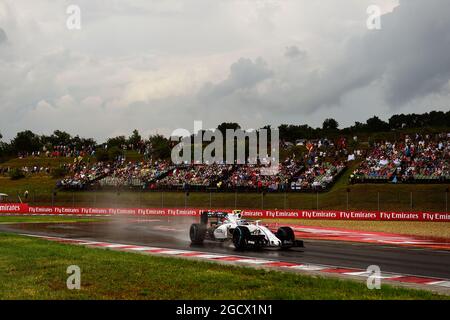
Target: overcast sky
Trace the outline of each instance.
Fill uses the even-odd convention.
[[[206,129],[225,121],[237,121],[245,128],[257,128],[267,124],[276,125],[283,123],[320,126],[324,118],[333,117],[344,127],[376,115],[386,120],[394,113],[427,112],[433,110],[450,110],[450,0],[136,0],[132,1],[112,0],[0,0],[0,131],[7,141],[19,131],[27,129],[46,135],[57,129],[103,141],[105,137],[122,134],[128,135],[137,127],[145,136],[156,132],[168,135],[176,128],[193,129],[193,120],[203,120]],[[382,9],[381,30],[367,30],[367,7],[374,4]],[[66,8],[73,3],[81,8],[81,30],[68,30]]]

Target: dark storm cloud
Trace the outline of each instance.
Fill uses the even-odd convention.
[[[308,74],[298,73],[298,78],[307,77],[308,81],[304,85],[294,86],[290,92],[283,94],[275,87],[273,93],[261,100],[272,100],[274,95],[283,97],[284,101],[280,101],[280,105],[299,105],[305,112],[312,112],[318,108],[339,105],[343,97],[353,91],[376,84],[382,87],[382,94],[389,108],[394,109],[401,107],[416,98],[438,93],[449,83],[450,75],[450,18],[450,1],[440,0],[423,1],[419,0],[404,0],[393,12],[382,16],[382,30],[369,30],[362,36],[355,37],[348,42],[341,59],[321,70],[314,70]],[[296,50],[291,48],[288,52],[295,55]]]
[[[376,47],[375,51],[379,53],[381,58],[378,62],[380,68],[384,68],[387,88],[386,97],[389,103],[394,107],[405,103],[414,98],[440,91],[448,82],[450,78],[450,1],[434,0],[425,1],[417,0],[402,0],[401,7],[392,14],[387,16],[384,22],[384,31],[382,35],[377,35],[369,42],[367,48],[372,42]]]
[[[379,82],[384,88],[384,96],[389,106],[394,109],[405,104],[416,98],[439,92],[448,84],[450,77],[450,18],[450,1],[438,0],[423,1],[419,0],[405,0],[391,13],[382,16],[382,29],[368,32],[365,37],[351,41],[347,48],[344,61],[333,68],[322,77],[315,79],[311,84],[311,92],[318,93],[314,88],[320,87],[321,97],[310,97],[311,108],[338,101],[345,94],[352,90],[364,87],[374,82]]]
[[[273,117],[274,110],[285,119],[290,119],[294,114],[312,118],[314,114],[322,114],[331,108],[341,110],[340,117],[355,120],[353,112],[355,108],[367,117],[387,111],[389,115],[417,98],[421,99],[436,93],[441,94],[449,82],[450,70],[450,18],[450,1],[438,0],[425,1],[419,0],[405,0],[392,12],[382,16],[382,30],[367,30],[363,33],[349,39],[341,51],[329,52],[337,58],[312,68],[308,68],[309,59],[296,59],[307,54],[295,46],[287,46],[284,55],[289,58],[285,68],[277,68],[273,65],[268,66],[261,58],[254,63],[249,59],[242,58],[231,66],[228,78],[224,81],[214,85],[210,84],[201,91],[200,97],[207,97],[208,109],[234,108],[244,118],[244,113],[253,114],[258,111],[263,119]],[[266,80],[264,90],[255,90],[256,85]],[[386,104],[373,110],[373,104],[380,102]],[[351,100],[347,97],[352,94],[356,95]],[[424,111],[429,106],[423,106]]]
[[[305,51],[301,51],[298,47],[294,45],[295,46],[290,46],[286,47],[285,56],[289,58],[295,59],[296,58],[302,58],[306,56],[306,52]]]
[[[272,76],[273,72],[268,67],[266,62],[261,58],[256,59],[255,62],[247,58],[240,58],[239,60],[231,65],[229,75],[227,79],[217,84],[207,84],[200,93],[200,97],[210,99],[219,99],[234,93],[240,90],[250,89],[262,81]]]

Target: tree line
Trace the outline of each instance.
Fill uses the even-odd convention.
[[[34,152],[46,150],[51,152],[55,146],[66,146],[74,150],[80,151],[89,148],[96,151],[99,160],[105,160],[120,155],[123,149],[133,149],[149,155],[154,159],[164,159],[170,157],[171,148],[175,143],[161,135],[153,135],[144,140],[136,129],[128,138],[124,135],[110,138],[106,142],[99,144],[92,138],[83,138],[79,136],[73,136],[66,132],[57,130],[50,135],[38,135],[29,130],[19,132],[9,143],[3,141],[0,132],[0,161],[21,154],[30,154]],[[376,134],[412,130],[422,131],[428,128],[439,130],[450,128],[450,112],[433,111],[428,113],[418,114],[404,114],[394,115],[385,121],[376,116],[371,117],[365,123],[356,122],[351,126],[341,129],[338,122],[332,118],[324,119],[322,127],[314,128],[306,124],[301,125],[283,124],[278,127],[280,139],[284,141],[294,142],[299,139],[334,138],[340,136],[364,135],[370,137]],[[227,129],[237,129],[241,128],[238,123],[230,122],[224,122],[217,127],[224,135]],[[271,126],[265,126],[267,130]]]

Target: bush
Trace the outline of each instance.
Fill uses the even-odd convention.
[[[9,177],[10,175],[11,180],[18,180],[24,178],[25,176],[24,172],[21,169],[17,168],[13,168],[9,173]]]
[[[118,159],[117,158],[123,155],[123,151],[119,148],[115,146],[108,150],[108,156],[110,161],[114,161]]]
[[[66,169],[61,167],[60,168],[56,168],[52,170],[51,174],[53,178],[61,178],[65,177],[68,173]]]
[[[109,156],[107,151],[106,150],[102,148],[103,149],[97,149],[96,153],[95,154],[96,160],[99,162],[105,162],[109,160]]]

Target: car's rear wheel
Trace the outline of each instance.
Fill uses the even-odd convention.
[[[190,237],[192,244],[202,244],[205,238],[206,234],[206,226],[203,224],[192,224],[190,228]]]
[[[243,250],[247,249],[248,245],[248,240],[250,239],[251,235],[251,234],[248,228],[244,226],[239,226],[234,229],[233,234],[233,243],[236,249],[239,250]]]
[[[280,227],[277,232],[276,234],[277,238],[281,240],[282,241],[282,245],[284,248],[288,248],[293,246],[295,242],[295,235],[293,230],[289,227]]]

